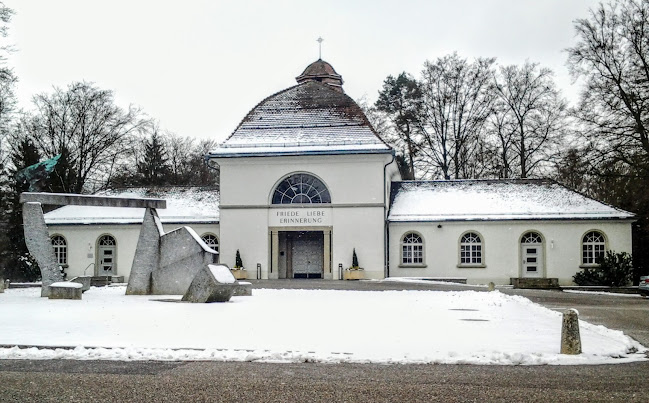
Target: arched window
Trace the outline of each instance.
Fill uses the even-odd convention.
[[[420,265],[424,263],[423,256],[423,240],[421,236],[415,233],[408,233],[403,236],[402,242],[402,254],[401,263],[405,265]]]
[[[540,244],[543,242],[540,234],[535,232],[526,232],[521,239],[521,243],[526,244]]]
[[[68,263],[67,243],[65,238],[60,235],[55,235],[51,237],[51,241],[57,261],[59,265],[67,265]]]
[[[322,181],[312,175],[300,173],[302,174],[294,174],[281,181],[274,191],[272,199],[272,204],[290,204],[331,203],[329,191]]]
[[[206,245],[212,249],[217,252],[219,252],[219,241],[217,236],[211,233],[206,233],[202,235],[201,234],[201,238]]]
[[[468,232],[461,237],[460,242],[460,265],[483,265],[483,247],[481,238],[476,232]]]
[[[603,233],[596,231],[590,231],[583,236],[582,243],[582,264],[587,265],[592,265],[599,264],[599,260],[605,256],[605,239]]]

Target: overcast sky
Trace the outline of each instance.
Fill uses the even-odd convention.
[[[597,0],[480,0],[322,1],[110,0],[2,0],[16,12],[10,27],[10,41],[17,48],[10,60],[20,81],[17,90],[21,108],[30,109],[32,95],[83,80],[94,82],[101,88],[113,90],[120,105],[137,104],[150,116],[159,120],[162,127],[181,135],[222,140],[230,134],[248,111],[267,96],[295,84],[295,78],[310,63],[318,58],[317,37],[323,37],[322,58],[331,63],[344,80],[345,93],[357,100],[364,96],[373,101],[386,76],[404,71],[418,76],[424,62],[455,51],[464,57],[496,57],[500,64],[519,64],[528,59],[554,69],[558,83],[567,98],[574,101],[577,93],[565,66],[566,55],[563,50],[575,43],[573,19],[587,17],[588,9],[597,6]]]

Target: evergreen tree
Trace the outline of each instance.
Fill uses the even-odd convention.
[[[150,139],[145,141],[144,145],[142,162],[137,165],[137,170],[141,185],[150,186],[160,186],[168,184],[168,180],[172,174],[168,162],[167,152],[161,137],[156,129],[151,135]]]
[[[359,268],[359,264],[357,256],[354,247],[353,252],[353,257],[352,264],[352,268],[357,269]]]
[[[239,250],[237,248],[235,260],[235,264],[234,268],[243,268],[243,265]]]

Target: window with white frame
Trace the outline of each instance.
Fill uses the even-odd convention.
[[[324,183],[319,179],[312,175],[304,173],[298,173],[290,176],[281,181],[275,189],[273,195],[272,204],[310,204],[331,203],[331,198],[328,190]]]
[[[219,252],[219,241],[216,235],[210,233],[206,233],[202,235],[201,234],[201,238],[206,245],[212,249],[217,252]]]
[[[402,256],[401,263],[405,265],[420,265],[424,263],[423,258],[423,240],[421,236],[415,233],[408,233],[403,237],[402,244]]]
[[[599,264],[599,260],[605,256],[605,239],[603,233],[596,231],[590,231],[584,235],[582,242],[582,264],[587,265],[594,265]]]
[[[460,265],[483,265],[483,248],[481,236],[474,232],[468,232],[461,237],[460,242]]]
[[[56,235],[51,237],[51,241],[57,261],[59,265],[67,265],[68,262],[67,243],[64,237],[60,235]]]

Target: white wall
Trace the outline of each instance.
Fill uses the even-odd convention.
[[[270,157],[226,158],[217,159],[220,169],[220,188],[221,206],[240,205],[250,205],[265,206],[269,204],[272,192],[279,181],[294,172],[306,172],[311,173],[323,180],[331,193],[332,204],[371,203],[383,203],[383,165],[391,160],[391,156],[386,154],[361,155]]]
[[[490,281],[500,284],[509,284],[512,277],[521,277],[520,237],[529,230],[538,232],[544,237],[545,277],[558,278],[561,285],[573,285],[572,276],[580,269],[581,259],[581,241],[585,233],[591,230],[598,230],[605,234],[607,250],[631,253],[631,223],[626,221],[524,221],[458,222],[402,223],[389,223],[390,277],[466,277],[469,284],[485,284]],[[459,240],[462,234],[470,230],[482,235],[484,268],[458,268],[459,256]],[[424,237],[425,261],[426,267],[420,268],[399,267],[401,262],[401,239],[405,233],[410,231],[417,231]]]
[[[338,278],[338,266],[341,262],[345,268],[351,266],[353,248],[355,248],[361,265],[366,271],[366,278],[384,278],[384,165],[393,159],[389,154],[360,155],[227,158],[216,159],[220,166],[221,184],[221,202],[220,217],[222,238],[221,247],[221,261],[233,267],[237,248],[250,277],[256,275],[256,263],[262,263],[262,278],[267,278],[270,265],[270,241],[269,228],[270,215],[276,208],[289,209],[302,207],[287,205],[271,205],[272,193],[281,180],[293,173],[306,172],[320,178],[328,188],[331,196],[332,221],[321,228],[332,226],[331,264],[332,278]],[[396,165],[388,168],[388,182],[396,169]],[[308,230],[319,230],[316,225]]]
[[[101,235],[112,235],[117,241],[117,276],[124,276],[125,281],[128,281],[140,230],[140,224],[129,224],[127,225],[48,225],[50,236],[57,234],[61,235],[66,239],[68,247],[68,266],[65,270],[68,279],[83,275],[95,275],[96,242]],[[215,234],[220,239],[219,224],[195,224],[190,226],[197,232],[199,236],[207,232]],[[173,224],[163,224],[165,233],[181,226]]]

